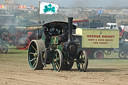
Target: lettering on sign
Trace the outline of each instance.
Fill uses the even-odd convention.
[[[93,43],[94,44],[108,44],[113,41],[113,40],[115,36],[113,35],[87,35],[88,41]]]

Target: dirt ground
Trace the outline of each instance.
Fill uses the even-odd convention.
[[[88,72],[79,72],[76,68],[75,63],[72,70],[68,71],[54,72],[56,71],[52,70],[52,66],[50,65],[49,65],[42,70],[31,70],[27,62],[27,53],[21,54],[9,53],[7,54],[0,54],[0,85],[128,85],[128,60],[121,60],[117,59],[110,61],[109,59],[97,60],[89,60],[89,65],[87,71]],[[120,65],[118,62],[118,61],[122,63]],[[118,64],[115,64],[116,63]]]

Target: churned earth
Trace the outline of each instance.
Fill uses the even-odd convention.
[[[87,72],[79,72],[76,67],[76,66],[75,62],[73,68],[69,71],[64,71],[56,72],[53,70],[52,69],[52,65],[48,65],[42,70],[31,70],[29,67],[27,60],[27,50],[18,50],[15,48],[10,48],[8,54],[0,54],[0,85],[128,85],[128,59],[119,59],[119,57],[115,54],[110,55],[112,56],[105,56],[105,58],[103,59],[89,59],[89,63],[88,67]]]

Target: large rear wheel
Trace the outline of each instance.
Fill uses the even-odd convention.
[[[28,53],[28,62],[31,69],[36,70],[41,70],[44,66],[42,63],[42,62],[41,58],[43,54],[41,53],[45,50],[45,46],[42,40],[35,40],[31,41],[31,42],[29,46]]]
[[[88,58],[86,54],[86,51],[80,51],[77,56],[77,61],[76,62],[78,70],[84,72],[87,70],[88,64]]]

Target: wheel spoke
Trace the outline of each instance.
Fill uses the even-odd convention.
[[[59,65],[60,66],[58,62],[54,63],[56,64],[59,69]]]
[[[31,52],[29,53],[34,55],[36,53]]]
[[[53,59],[54,62],[56,62],[56,59]]]
[[[83,63],[85,60],[85,56],[81,54],[79,59],[80,63]]]
[[[33,65],[34,66],[35,66],[37,62],[35,61]]]
[[[33,45],[32,47],[36,52],[37,50]]]
[[[55,64],[59,59],[59,58],[55,59],[54,60]]]
[[[57,58],[56,61],[60,60],[60,58]]]
[[[35,58],[34,58],[29,61],[33,61],[37,59]]]
[[[55,57],[57,58],[59,56],[58,53],[55,53]]]

